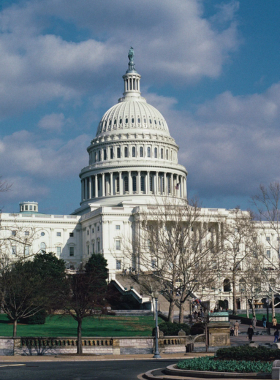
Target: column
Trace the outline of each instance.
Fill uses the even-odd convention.
[[[147,194],[150,194],[150,171],[147,171],[147,182],[148,186],[147,187],[147,192],[146,190]]]
[[[120,170],[119,175],[119,191],[120,195],[123,195],[123,184],[122,177],[122,173]]]
[[[138,177],[137,175],[138,183],[138,194],[141,194],[141,171],[138,171]]]
[[[164,172],[164,183],[163,192],[166,196],[168,192],[167,191],[167,187],[166,176],[166,172]]]
[[[92,197],[92,178],[90,175],[89,180],[89,199],[93,198]]]
[[[105,195],[105,173],[102,173],[102,197],[106,196]]]
[[[113,172],[111,172],[110,175],[110,194],[113,195],[114,195],[113,186]]]
[[[148,176],[146,172],[145,179],[145,194],[146,194],[150,193],[148,191]]]
[[[159,177],[159,173],[157,170],[156,174],[155,179],[156,177],[155,184],[155,193],[157,196],[158,192],[158,183]]]
[[[98,176],[96,173],[95,178],[95,198],[99,197],[98,196]]]
[[[128,173],[128,182],[129,190],[129,194],[133,194],[132,187],[132,175],[130,170]]]

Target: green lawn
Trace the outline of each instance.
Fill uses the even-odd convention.
[[[156,326],[152,316],[127,317],[125,316],[103,316],[101,317],[89,317],[84,319],[82,327],[82,335],[85,337],[108,337],[137,336],[151,336],[153,327]],[[70,316],[65,316],[56,315],[47,317],[45,325],[23,325],[19,324],[17,330],[17,336],[59,337],[71,336],[75,337],[77,333],[77,322]],[[9,323],[8,318],[4,314],[0,314],[0,336],[12,336],[13,325]]]

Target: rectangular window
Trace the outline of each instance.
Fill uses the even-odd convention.
[[[143,147],[140,147],[140,157],[143,157]]]
[[[117,158],[120,158],[121,156],[121,151],[119,146],[117,149]]]
[[[25,211],[28,211],[28,205],[25,205]]]
[[[154,259],[151,260],[151,265],[152,269],[155,269],[156,267],[156,260]]]
[[[163,159],[163,149],[161,149],[161,159]]]
[[[112,160],[114,156],[113,152],[113,148],[110,148],[110,157]]]
[[[120,240],[116,240],[115,242],[116,248],[116,250],[120,250],[121,248],[121,241]]]
[[[25,236],[27,236],[29,235],[29,231],[25,231],[24,235],[25,233]]]
[[[69,247],[69,256],[74,256],[74,247]]]
[[[57,235],[59,237],[61,237],[61,232],[57,232],[56,236]]]
[[[25,246],[24,249],[24,255],[27,256],[29,255],[29,246]]]
[[[271,256],[271,251],[269,250],[267,250],[266,253],[267,258],[270,258]]]
[[[16,231],[14,229],[11,234],[13,235],[11,236],[16,236]]]
[[[97,252],[100,253],[100,242],[98,239],[97,246]]]
[[[120,230],[120,225],[116,225],[116,230]]]
[[[117,258],[116,263],[116,270],[121,270],[121,260],[118,260]]]
[[[17,247],[14,245],[12,245],[12,254],[14,254],[15,255],[17,251]]]
[[[154,148],[154,158],[157,158],[157,148]]]
[[[56,247],[56,254],[59,258],[61,254],[61,247]]]
[[[98,154],[98,161],[101,161],[101,151],[99,149]]]
[[[266,238],[266,241],[270,241],[270,237],[268,235]]]
[[[90,248],[88,244],[87,246],[87,253],[89,256],[90,252]]]
[[[134,147],[132,147],[132,157],[135,157],[136,155],[136,148]]]
[[[74,233],[72,232],[70,232],[69,235],[69,237],[74,237]]]
[[[107,160],[107,153],[105,148],[103,151],[103,159],[106,160]]]
[[[151,157],[151,148],[149,147],[147,147],[147,157]]]

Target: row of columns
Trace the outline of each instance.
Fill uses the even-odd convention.
[[[129,194],[127,195],[138,194],[172,195],[180,197],[186,198],[186,177],[182,175],[156,171],[157,172],[143,171],[120,171],[118,172],[102,173],[85,178],[81,180],[81,201],[89,200],[89,199],[107,196]]]

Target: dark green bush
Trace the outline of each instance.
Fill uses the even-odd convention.
[[[41,310],[34,315],[30,317],[26,318],[21,318],[19,321],[19,323],[28,324],[32,325],[33,324],[45,324],[46,319],[47,315],[47,313],[45,310]]]
[[[241,346],[239,347],[234,347],[224,348],[218,349],[215,356],[219,359],[226,360],[230,359],[237,360],[255,361],[259,360],[264,361],[270,361],[280,359],[280,350],[276,349],[272,349],[264,347],[258,347],[258,348],[246,346]]]
[[[199,322],[197,323],[196,323],[192,325],[190,330],[190,334],[193,335],[203,334],[205,329],[204,324]]]
[[[186,336],[190,334],[190,328],[188,324],[183,324],[167,322],[163,322],[159,324],[159,330],[163,332],[165,336],[177,336],[179,331],[182,330],[186,332]],[[154,336],[154,331],[153,334]]]
[[[270,373],[272,370],[272,364],[264,362],[256,361],[249,361],[241,360],[243,361],[229,360],[217,360],[212,357],[199,357],[201,358],[187,359],[178,363],[177,366],[180,369],[194,370],[203,371],[230,372],[246,373],[253,372],[261,372]]]

